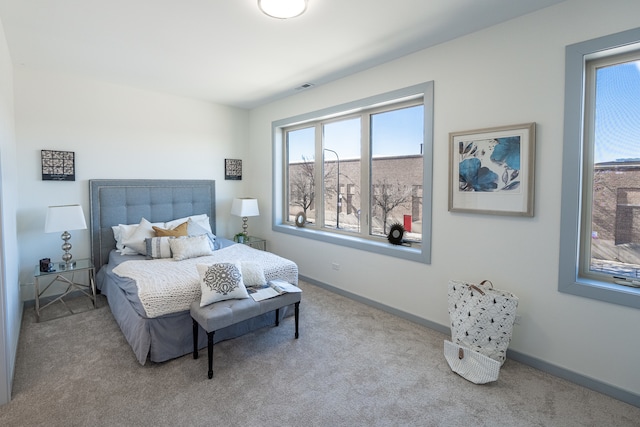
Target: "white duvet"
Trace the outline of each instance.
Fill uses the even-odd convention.
[[[281,279],[293,284],[298,285],[298,269],[296,263],[268,252],[257,250],[242,244],[236,244],[216,251],[213,255],[178,261],[172,259],[138,260],[125,261],[113,269],[114,273],[122,277],[133,279],[136,283],[139,298],[148,317],[153,318],[172,313],[188,310],[192,302],[201,298],[200,280],[196,264],[211,264],[220,262],[252,261],[262,265],[267,280]]]

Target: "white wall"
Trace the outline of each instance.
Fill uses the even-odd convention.
[[[640,344],[637,335],[640,314],[638,310],[559,293],[557,289],[559,242],[564,90],[564,55],[565,45],[637,27],[640,5],[637,0],[569,0],[560,4],[448,43],[443,44],[251,111],[250,166],[261,176],[272,177],[270,128],[271,122],[423,82],[434,80],[435,87],[432,264],[425,265],[272,232],[270,211],[252,221],[252,228],[268,239],[270,249],[297,262],[303,275],[442,325],[449,325],[446,291],[449,278],[476,281],[489,278],[496,287],[510,290],[520,298],[521,324],[515,327],[511,348],[532,357],[640,396],[640,371],[637,367]],[[448,213],[448,133],[452,132],[528,122],[537,122],[535,217],[521,218],[453,213]],[[251,180],[251,191],[269,200],[272,192],[270,179]],[[341,263],[340,271],[331,270],[333,261]]]
[[[94,178],[172,178],[213,179],[217,180],[218,234],[229,236],[238,228],[240,220],[228,214],[233,196],[253,195],[260,199],[261,216],[251,219],[251,229],[269,239],[270,249],[299,263],[301,274],[434,322],[447,326],[446,287],[448,279],[491,280],[498,287],[508,289],[520,296],[522,324],[516,327],[511,347],[517,351],[633,393],[640,394],[640,370],[636,369],[640,345],[637,339],[638,310],[557,293],[565,45],[637,27],[640,5],[636,0],[569,0],[559,5],[401,59],[252,111],[250,115],[245,111],[169,95],[147,92],[55,73],[17,67],[13,71],[16,138],[11,130],[13,121],[10,62],[4,37],[0,35],[0,148],[2,180],[3,284],[3,328],[4,355],[14,353],[17,335],[12,328],[18,304],[14,302],[19,262],[21,285],[31,284],[33,267],[42,256],[57,258],[61,252],[59,235],[43,233],[46,205],[81,202],[88,216],[88,180]],[[424,265],[271,232],[271,122],[430,80],[435,81],[435,103],[432,265]],[[533,219],[448,213],[448,132],[527,122],[537,121],[536,209]],[[76,151],[76,182],[41,182],[40,149]],[[224,181],[223,158],[244,159],[244,181]],[[75,258],[90,256],[88,231],[72,232]],[[15,198],[17,202],[19,251],[11,233]],[[340,271],[331,270],[333,260],[341,263]],[[25,296],[30,298],[33,290],[25,285]]]
[[[7,45],[2,22],[0,22],[0,406],[10,400],[22,311],[20,300],[18,281],[18,264],[16,228],[17,186],[16,147],[14,126],[13,67]]]
[[[241,219],[229,216],[232,198],[243,192],[251,171],[247,171],[242,181],[224,181],[224,158],[246,158],[248,135],[248,111],[186,98],[151,92],[50,72],[16,67],[15,77],[17,157],[20,168],[18,173],[19,183],[18,235],[20,243],[20,282],[23,286],[23,299],[33,299],[33,270],[39,259],[46,257],[59,260],[62,255],[60,234],[44,234],[44,222],[48,205],[81,203],[89,225],[89,179],[143,178],[150,179],[215,179],[216,183],[218,234],[229,237],[239,225]],[[41,181],[40,154],[41,149],[74,151],[76,156],[76,182]],[[89,230],[71,231],[72,253],[75,259],[90,257]]]

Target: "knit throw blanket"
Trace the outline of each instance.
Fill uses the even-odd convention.
[[[210,256],[200,257],[179,261],[171,259],[139,260],[125,261],[113,269],[114,273],[122,277],[133,279],[136,283],[138,290],[138,296],[149,319],[172,313],[188,310],[192,302],[201,298],[201,286],[196,264],[211,264],[223,262],[252,261],[262,266],[267,280],[282,279],[297,286],[298,280],[298,269],[296,263],[268,252],[257,250],[242,244],[236,244],[216,251]]]

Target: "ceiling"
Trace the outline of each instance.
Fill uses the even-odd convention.
[[[563,0],[309,0],[307,11],[300,17],[288,20],[270,18],[259,11],[254,0],[0,0],[0,16],[14,66],[63,72],[140,88],[197,98],[241,108],[253,108],[297,92],[302,84],[310,83],[317,86],[408,54],[557,3]]]

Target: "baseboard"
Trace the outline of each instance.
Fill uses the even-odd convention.
[[[511,359],[584,387],[611,397],[637,407],[640,407],[640,395],[630,392],[597,380],[552,364],[520,352],[511,350],[508,350],[507,357]],[[451,332],[449,327],[411,314],[347,291],[306,276],[300,275],[300,279],[337,294],[373,307],[405,319],[444,334],[450,337]]]
[[[590,389],[632,405],[640,408],[640,395],[627,391],[611,385],[592,378],[557,366],[520,352],[512,350],[507,350],[507,357],[511,359],[548,373],[576,384]]]
[[[439,324],[425,319],[380,303],[358,295],[308,277],[300,275],[300,279],[332,292],[373,307],[421,325],[446,335],[450,335],[450,328]]]

